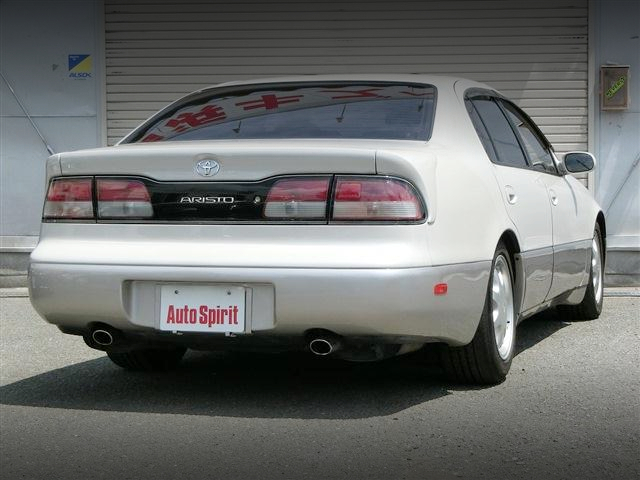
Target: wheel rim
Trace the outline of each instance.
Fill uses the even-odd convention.
[[[602,283],[602,267],[599,242],[597,236],[592,239],[592,257],[591,261],[592,281],[593,289],[596,302],[599,304],[601,300],[603,292]]]
[[[494,262],[492,277],[492,318],[497,349],[500,356],[504,361],[510,357],[513,346],[514,336],[514,309],[512,289],[511,275],[508,263],[504,256],[499,255]]]

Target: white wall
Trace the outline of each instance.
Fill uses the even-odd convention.
[[[56,152],[96,146],[101,142],[98,118],[103,75],[100,54],[98,21],[102,7],[100,1],[72,0],[0,0],[0,70],[49,144]],[[38,235],[44,192],[44,165],[49,153],[20,107],[4,80],[0,78],[0,239],[5,239],[0,245],[12,244],[6,240]],[[93,65],[90,78],[71,78],[68,66],[68,56],[75,54],[91,54]]]
[[[638,270],[640,263],[640,167],[637,163],[640,157],[640,2],[633,0],[609,0],[605,1],[593,1],[591,4],[595,35],[594,41],[596,78],[597,84],[593,94],[598,95],[600,90],[599,69],[600,65],[615,64],[630,66],[630,91],[631,105],[628,110],[618,112],[601,111],[599,97],[594,100],[596,105],[595,126],[595,152],[599,162],[596,172],[596,196],[605,211],[607,223],[609,247],[611,251],[626,251],[637,252],[631,257],[626,258],[624,265],[612,266],[617,269],[637,270],[623,273],[640,274]]]

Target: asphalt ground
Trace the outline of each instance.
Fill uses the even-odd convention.
[[[603,314],[598,321],[574,323],[553,315],[538,316],[518,328],[518,352],[506,382],[491,388],[462,387],[447,383],[436,366],[419,356],[406,356],[375,364],[351,364],[297,355],[215,354],[190,351],[179,369],[163,374],[128,373],[111,364],[102,353],[88,349],[79,337],[66,336],[39,318],[25,297],[0,297],[0,479],[194,479],[477,479],[640,479],[640,296],[607,296]]]

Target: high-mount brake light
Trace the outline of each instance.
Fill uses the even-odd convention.
[[[46,219],[90,219],[94,218],[92,187],[92,178],[72,178],[66,179],[63,178],[59,179],[55,179],[50,183],[45,202],[43,216]]]
[[[268,193],[264,209],[264,217],[273,219],[310,220],[325,219],[330,180],[327,176],[320,178],[301,178],[283,179],[276,181]]]
[[[126,179],[105,179],[97,178],[96,183],[98,214],[98,218],[149,218],[153,216],[153,209],[149,193],[144,183],[138,180]]]
[[[411,185],[402,180],[383,177],[337,177],[336,184],[332,219],[343,221],[418,221],[424,219],[424,212],[421,202]]]

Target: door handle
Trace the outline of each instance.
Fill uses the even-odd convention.
[[[559,201],[558,202],[558,198],[554,190],[549,190],[550,200],[551,198],[551,203],[555,206],[557,206]]]
[[[517,203],[517,199],[518,199],[517,195],[514,189],[510,185],[506,185],[508,186],[505,186],[505,191],[507,198],[508,203],[513,205]]]

